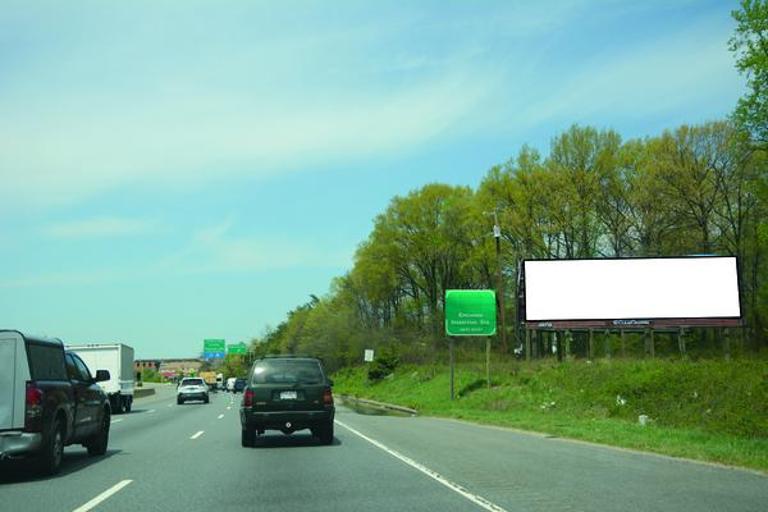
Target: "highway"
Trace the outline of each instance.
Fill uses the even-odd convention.
[[[391,511],[395,510],[482,511],[764,511],[768,502],[768,476],[755,472],[733,469],[444,419],[365,415],[337,406],[336,438],[332,446],[320,446],[308,433],[300,432],[288,437],[272,431],[253,448],[241,448],[238,406],[241,395],[212,394],[211,404],[176,404],[174,387],[160,386],[156,395],[136,400],[133,413],[113,417],[108,456],[90,459],[79,445],[66,448],[62,474],[48,478],[38,477],[25,466],[2,464],[0,476],[0,511],[134,511]]]

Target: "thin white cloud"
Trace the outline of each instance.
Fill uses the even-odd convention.
[[[182,252],[170,258],[164,263],[182,272],[221,272],[268,271],[299,267],[306,268],[337,267],[341,269],[348,267],[351,263],[353,248],[328,250],[328,241],[300,240],[291,237],[290,232],[281,238],[271,237],[240,236],[230,233],[236,223],[230,218],[222,222],[199,230],[193,237],[191,244]]]
[[[75,239],[98,238],[133,236],[151,233],[157,229],[156,223],[151,220],[110,217],[100,217],[89,219],[55,223],[45,227],[44,232],[48,237],[62,239]]]
[[[191,10],[171,4],[156,7],[124,6],[118,15],[112,8],[59,7],[45,23],[29,23],[28,14],[3,20],[35,43],[29,53],[4,65],[0,102],[0,176],[6,199],[0,209],[13,208],[13,201],[35,204],[77,202],[102,192],[134,186],[172,191],[239,176],[260,177],[374,160],[380,157],[407,154],[437,139],[446,142],[481,133],[525,135],[527,129],[551,120],[571,122],[605,112],[636,118],[722,94],[731,64],[721,36],[722,23],[700,23],[684,33],[628,50],[624,43],[586,60],[577,72],[558,61],[548,40],[594,15],[606,17],[605,23],[626,23],[626,11],[654,9],[666,2],[631,4],[608,2],[602,8],[584,0],[564,0],[556,2],[487,5],[480,9],[470,4],[422,4],[343,8],[344,16],[329,16],[321,4],[301,11],[235,3],[224,9],[204,3]]]
[[[0,288],[18,288],[56,286],[87,285],[139,281],[167,277],[225,273],[254,273],[289,270],[295,268],[331,268],[340,273],[351,265],[355,247],[340,247],[330,244],[334,249],[329,250],[327,240],[292,240],[289,234],[282,238],[234,235],[235,221],[230,217],[217,224],[204,227],[193,233],[184,247],[153,260],[127,266],[81,269],[71,268],[59,271],[39,272],[24,276],[0,277]],[[49,235],[63,238],[76,238],[113,235],[122,229],[124,234],[139,232],[139,224],[132,232],[127,221],[120,229],[120,223],[106,222],[82,223],[78,226],[74,224],[52,226]]]
[[[294,104],[274,98],[254,106],[248,97],[177,98],[128,107],[126,111],[105,112],[96,119],[83,118],[72,112],[48,115],[31,123],[21,120],[13,127],[0,125],[0,178],[9,197],[24,197],[31,201],[70,201],[121,185],[150,184],[176,188],[238,174],[260,176],[409,149],[432,138],[456,125],[488,91],[488,84],[459,77],[450,77],[403,90],[361,97],[336,98],[320,104]]]
[[[125,282],[148,276],[147,272],[143,270],[119,268],[105,268],[103,269],[71,270],[44,272],[11,278],[0,279],[0,289],[47,287],[64,286],[93,285],[105,283]]]
[[[584,122],[597,118],[608,119],[646,119],[655,115],[674,112],[688,105],[705,105],[713,100],[723,100],[723,91],[733,91],[734,103],[739,94],[740,79],[733,69],[732,57],[727,49],[727,41],[730,34],[717,18],[705,18],[682,33],[676,33],[660,40],[649,41],[639,46],[610,48],[585,60],[579,72],[560,81],[558,86],[548,91],[522,111],[517,120],[524,128],[553,121]]]

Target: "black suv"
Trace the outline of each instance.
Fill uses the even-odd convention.
[[[252,447],[255,443],[256,436],[262,434],[267,430],[279,430],[288,435],[298,430],[307,429],[324,444],[331,444],[333,440],[335,408],[331,389],[332,381],[326,377],[321,361],[315,358],[283,356],[261,358],[255,361],[249,373],[240,410],[242,433],[242,447]]]

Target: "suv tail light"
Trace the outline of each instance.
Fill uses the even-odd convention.
[[[254,392],[253,390],[249,388],[245,390],[243,399],[243,403],[244,407],[252,407],[253,404]]]
[[[43,391],[30,382],[27,382],[25,401],[25,430],[30,431],[40,431],[42,427],[43,399]]]
[[[330,388],[326,388],[324,391],[323,396],[323,401],[324,405],[329,406],[335,405],[334,404],[334,402],[332,393]]]

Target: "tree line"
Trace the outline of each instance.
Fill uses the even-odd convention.
[[[334,368],[360,361],[363,348],[385,347],[414,359],[429,360],[444,347],[443,312],[444,290],[456,288],[496,288],[496,275],[500,265],[506,304],[506,318],[517,318],[514,292],[519,262],[527,258],[584,258],[705,254],[731,255],[739,257],[742,303],[745,325],[742,338],[745,349],[757,350],[768,345],[768,188],[767,157],[768,110],[763,99],[768,86],[767,2],[745,0],[733,15],[739,26],[729,45],[737,58],[737,68],[748,76],[748,92],[729,119],[680,126],[651,137],[625,140],[614,130],[575,125],[553,137],[547,155],[525,145],[513,158],[488,170],[476,188],[433,183],[392,199],[386,210],[376,217],[371,233],[357,248],[352,269],[332,282],[330,293],[294,308],[283,322],[251,346],[257,352],[309,353],[322,356]],[[497,259],[492,233],[494,212],[501,227],[501,253]],[[508,323],[512,341],[520,343],[513,331],[514,320]]]

